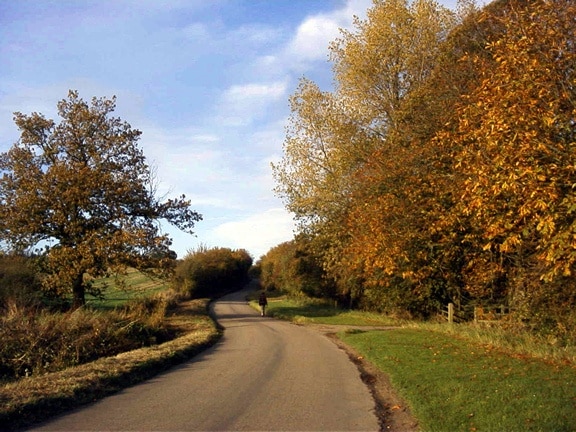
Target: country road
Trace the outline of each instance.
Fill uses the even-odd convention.
[[[341,350],[325,336],[311,329],[260,316],[245,301],[246,290],[225,297],[214,304],[214,312],[219,322],[225,329],[223,338],[213,347],[184,364],[143,383],[127,389],[93,404],[50,421],[30,430],[39,431],[297,431],[379,431],[379,424],[374,411],[375,405],[369,391],[361,381],[358,370]]]

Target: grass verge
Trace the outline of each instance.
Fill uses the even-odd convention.
[[[274,297],[270,296],[268,300],[268,306],[267,315],[289,321],[302,324],[311,323],[316,324],[339,325],[370,326],[381,326],[398,325],[399,321],[393,318],[377,314],[359,311],[342,309],[329,302],[323,300],[307,299],[290,299],[283,296]],[[256,300],[251,300],[250,304],[256,309],[260,308]]]
[[[343,341],[353,347],[381,370],[388,374],[393,386],[408,404],[423,431],[576,431],[576,370],[571,366],[548,363],[540,359],[506,353],[487,345],[481,345],[446,334],[412,328],[404,328],[391,331],[343,333],[339,335]]]
[[[102,358],[96,361],[61,371],[19,380],[0,387],[0,424],[5,431],[16,430],[70,409],[93,401],[126,387],[145,380],[174,365],[183,362],[216,342],[222,334],[215,323],[207,314],[207,300],[193,300],[181,304],[168,320],[183,336],[162,344],[126,352],[113,357]]]

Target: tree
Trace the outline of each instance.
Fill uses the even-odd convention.
[[[45,247],[43,266],[46,276],[42,282],[45,289],[61,295],[71,291],[73,295],[73,305],[77,307],[85,304],[85,294],[91,290],[90,279],[130,266],[145,270],[166,268],[171,259],[171,239],[160,231],[159,220],[165,220],[190,234],[196,222],[201,220],[201,215],[189,208],[190,203],[183,197],[162,201],[155,196],[155,178],[138,143],[141,132],[120,119],[109,115],[114,111],[116,98],[93,98],[90,105],[79,97],[78,92],[70,91],[67,98],[57,103],[58,113],[62,120],[59,124],[35,112],[29,115],[16,112],[14,119],[20,131],[20,138],[9,151],[0,155],[0,169],[3,173],[0,179],[0,236],[12,249],[23,250],[39,246]]]
[[[574,157],[576,98],[575,3],[567,0],[533,1],[509,0],[506,13],[499,18],[504,31],[486,46],[493,59],[489,65],[479,59],[480,85],[462,103],[457,112],[457,128],[440,138],[460,150],[455,156],[456,165],[463,181],[459,214],[473,221],[477,234],[473,240],[484,255],[469,258],[471,274],[485,274],[488,267],[507,278],[506,288],[512,298],[528,300],[545,299],[562,306],[564,310],[572,308],[574,301],[574,285],[570,277],[576,270],[575,214],[576,205]],[[476,291],[481,290],[484,280],[476,277],[469,282]],[[569,302],[555,300],[572,296]]]
[[[352,297],[362,296],[362,290],[356,286],[365,283],[365,275],[374,280],[392,269],[402,256],[394,253],[385,240],[398,235],[396,227],[386,222],[401,220],[404,215],[413,211],[415,206],[405,183],[413,178],[413,169],[420,161],[415,161],[408,127],[400,128],[407,114],[404,109],[407,99],[425,84],[433,71],[443,43],[456,22],[456,15],[431,0],[377,0],[367,14],[367,20],[355,20],[355,32],[345,31],[330,47],[334,68],[335,92],[323,92],[312,82],[303,79],[291,102],[292,114],[284,147],[284,159],[273,167],[278,186],[276,190],[300,222],[300,229],[316,237],[317,250],[329,275],[338,280],[342,294]],[[382,253],[388,253],[393,259],[382,259]],[[384,211],[389,212],[387,218],[381,217]],[[402,221],[403,228],[410,225]],[[409,226],[402,232],[410,232]]]

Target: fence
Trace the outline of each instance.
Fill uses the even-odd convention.
[[[440,310],[440,315],[450,323],[458,322],[462,322],[465,321],[464,317],[458,312],[455,310],[455,306],[453,303],[449,303],[446,308]]]
[[[473,318],[475,323],[494,323],[505,319],[511,311],[510,307],[500,305],[502,306],[488,307],[483,306],[481,307],[474,307],[473,312]],[[468,314],[464,314],[464,312],[456,309],[454,303],[449,303],[446,308],[440,309],[440,316],[450,323],[469,321],[471,317],[468,310]]]

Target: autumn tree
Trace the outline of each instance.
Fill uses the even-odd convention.
[[[499,38],[489,43],[486,48],[494,60],[488,68],[482,59],[475,58],[481,71],[478,88],[460,104],[455,130],[438,138],[461,150],[455,156],[462,188],[458,217],[467,218],[474,223],[475,235],[471,240],[482,253],[468,259],[470,274],[486,274],[486,269],[504,279],[506,291],[518,306],[543,300],[567,310],[573,306],[575,295],[571,277],[576,269],[575,216],[576,206],[574,157],[576,102],[576,43],[576,4],[566,0],[533,1],[509,1],[507,7],[508,13],[499,17],[500,24],[504,29]],[[485,290],[485,280],[469,277],[470,289],[477,291]]]
[[[409,166],[402,162],[404,157],[413,158],[402,135],[396,133],[403,118],[404,101],[425,83],[434,68],[442,43],[456,22],[455,15],[433,1],[419,0],[411,3],[404,0],[375,1],[365,20],[355,19],[355,31],[346,31],[329,47],[334,65],[335,92],[323,92],[312,82],[303,80],[292,100],[292,115],[284,148],[284,160],[273,168],[278,184],[277,191],[285,200],[289,209],[294,212],[301,223],[301,230],[315,235],[326,270],[339,280],[341,289],[354,297],[362,296],[366,275],[381,275],[387,271],[381,253],[390,244],[385,238],[395,231],[381,218],[383,209],[393,211],[388,220],[398,220],[398,213],[409,212],[414,208],[405,205],[405,181],[409,179]],[[374,198],[387,207],[378,209],[374,207]],[[381,200],[382,196],[395,197],[396,202]],[[388,173],[385,182],[381,174]],[[371,273],[375,266],[380,270]]]
[[[170,249],[171,239],[161,232],[159,222],[165,220],[189,233],[201,216],[189,208],[190,203],[182,196],[176,199],[162,200],[155,196],[155,177],[137,143],[141,133],[122,120],[111,115],[115,108],[115,99],[93,98],[90,104],[81,99],[76,91],[70,91],[67,99],[60,101],[57,106],[61,122],[57,123],[38,113],[27,114],[15,113],[14,120],[20,131],[20,138],[9,151],[0,156],[2,175],[0,179],[0,232],[3,241],[16,251],[39,246],[44,247],[43,264],[45,289],[60,295],[71,292],[75,307],[84,305],[86,292],[91,292],[91,279],[128,266],[145,270],[164,268],[174,258]]]

